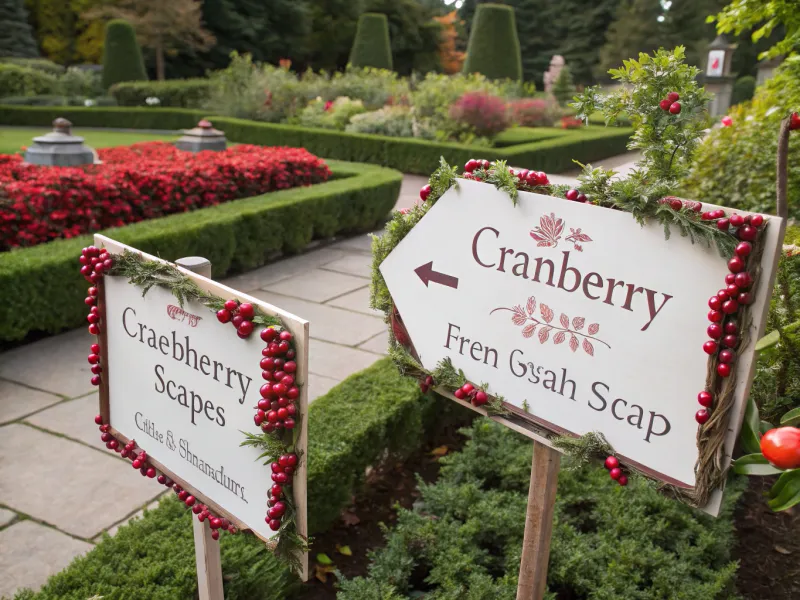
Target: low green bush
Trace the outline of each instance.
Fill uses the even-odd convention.
[[[180,109],[152,109],[144,107],[127,107],[123,108],[105,107],[63,107],[59,108],[10,106],[0,105],[0,124],[19,126],[42,126],[49,127],[56,118],[63,117],[71,121],[75,128],[86,127],[109,127],[133,129],[151,129],[176,130],[194,127],[207,114],[203,112]]]
[[[557,128],[541,127],[515,127],[506,130],[494,137],[492,141],[495,147],[502,148],[557,138],[567,134],[565,130]]]
[[[330,526],[358,490],[367,466],[382,462],[388,450],[392,459],[401,459],[419,446],[428,428],[449,405],[421,395],[416,382],[400,376],[390,359],[382,359],[363,371],[351,376],[309,406],[308,489],[309,530],[312,535]],[[91,551],[51,578],[39,593],[19,592],[14,600],[84,600],[98,594],[106,600],[193,600],[197,591],[190,511],[171,496],[141,518],[121,528],[113,538],[107,536]],[[245,535],[223,535],[220,540],[226,600],[283,600],[292,596],[298,585],[282,564],[253,536]]]
[[[731,105],[736,105],[746,101],[751,100],[754,94],[756,86],[756,80],[754,76],[747,75],[737,79],[734,84],[731,96]]]
[[[54,76],[59,76],[64,74],[66,70],[65,67],[47,59],[39,58],[0,57],[0,63],[9,63],[24,67],[40,70]]]
[[[113,85],[108,93],[115,98],[120,106],[146,106],[146,99],[153,97],[159,99],[159,106],[177,108],[201,108],[208,100],[211,94],[213,85],[209,79],[197,78],[193,79],[182,79],[162,81],[132,82],[123,82]]]
[[[44,71],[12,63],[2,62],[0,66],[0,89],[4,95],[15,96],[32,96],[40,94],[53,94],[59,92],[59,83],[56,76]]]
[[[184,256],[202,255],[212,261],[215,277],[259,267],[277,253],[295,253],[305,248],[312,239],[372,230],[382,222],[394,205],[398,195],[402,177],[398,172],[370,165],[357,165],[328,161],[335,176],[334,180],[308,187],[295,188],[230,202],[217,206],[138,223],[102,232],[111,238],[171,261]],[[67,240],[59,240],[29,248],[0,253],[0,341],[18,340],[35,331],[53,333],[85,324],[84,298],[87,284],[78,271],[77,258],[83,246],[91,245],[91,236],[82,236]]]
[[[420,484],[421,497],[412,511],[401,509],[396,528],[388,534],[386,547],[374,554],[368,577],[341,582],[338,600],[403,600],[407,598],[485,600],[511,600],[515,599],[529,483],[532,446],[531,441],[488,419],[479,419],[466,432],[470,439],[463,451],[443,459],[439,480],[431,485]],[[638,480],[623,488],[615,484],[601,466],[595,465],[578,470],[562,469],[559,476],[548,576],[548,599],[561,598],[647,600],[664,599],[730,600],[735,597],[734,584],[737,565],[730,557],[734,545],[732,509],[744,486],[741,478],[728,486],[721,516],[714,518],[658,494],[648,483]]]

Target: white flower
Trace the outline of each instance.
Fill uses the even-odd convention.
[[[84,101],[84,105],[85,107],[89,107],[94,106],[95,102],[93,100],[89,99],[85,99]]]
[[[160,103],[160,99],[156,97],[147,97],[145,101],[148,106],[152,106],[161,104]]]

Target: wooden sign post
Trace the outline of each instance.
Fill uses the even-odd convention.
[[[164,485],[170,485],[198,518],[193,520],[199,599],[222,600],[223,591],[219,544],[220,531],[249,531],[273,547],[287,526],[298,540],[306,538],[308,322],[278,308],[212,281],[210,261],[197,257],[181,258],[176,267],[98,234],[94,245],[110,257],[118,270],[94,279],[98,318],[90,321],[98,338],[90,356],[100,393],[100,413],[97,420],[110,447],[133,461],[133,467]],[[280,425],[286,450],[279,463],[265,464],[258,436],[274,431]],[[235,313],[253,312],[250,331],[233,326],[214,312],[226,302],[233,303]],[[308,555],[299,544],[293,552],[303,580],[308,579]],[[264,365],[270,355],[280,359],[280,381],[274,381],[273,367]],[[123,258],[138,271],[119,273]],[[261,322],[277,328],[266,337]]]
[[[675,496],[715,516],[719,512],[724,483],[754,373],[754,345],[764,327],[786,223],[785,216],[758,215],[673,199],[669,209],[694,214],[696,232],[710,226],[729,235],[718,248],[701,237],[682,236],[677,226],[650,222],[641,225],[625,211],[520,190],[515,205],[507,192],[473,178],[460,178],[430,204],[394,218],[407,222],[387,230],[392,248],[375,247],[385,253],[374,281],[376,304],[388,314],[397,359],[405,371],[420,377],[420,383],[535,440],[517,600],[540,600],[544,596],[561,448],[581,444],[607,456],[609,475],[623,486],[632,472],[660,481]]]

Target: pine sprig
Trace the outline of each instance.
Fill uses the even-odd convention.
[[[592,431],[579,437],[559,436],[552,440],[553,446],[572,458],[571,468],[576,468],[586,464],[591,460],[596,459],[602,459],[614,453],[613,449],[602,433]]]
[[[429,179],[429,184],[431,187],[431,192],[428,197],[427,203],[432,205],[452,187],[458,185],[457,178],[457,167],[448,165],[443,156],[440,159],[440,165],[432,174]]]
[[[436,384],[455,389],[462,387],[467,381],[465,374],[461,369],[456,369],[452,363],[450,357],[446,357],[439,362],[432,374]]]
[[[483,179],[485,182],[493,185],[499,190],[508,194],[511,199],[514,206],[516,206],[518,201],[518,187],[517,189],[518,180],[516,176],[512,173],[505,160],[498,160],[491,163],[490,169],[486,170]]]
[[[492,416],[505,417],[511,416],[511,411],[504,406],[505,398],[500,395],[490,395],[488,403],[484,405],[484,407],[488,415]]]

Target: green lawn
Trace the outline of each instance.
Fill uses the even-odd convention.
[[[142,141],[163,140],[174,140],[178,137],[174,135],[162,135],[132,132],[128,133],[112,132],[75,129],[73,133],[85,138],[85,143],[94,148],[100,148],[127,145]],[[46,134],[52,130],[45,128],[12,128],[0,127],[0,154],[12,154],[18,152],[22,147],[31,145],[34,137]]]

